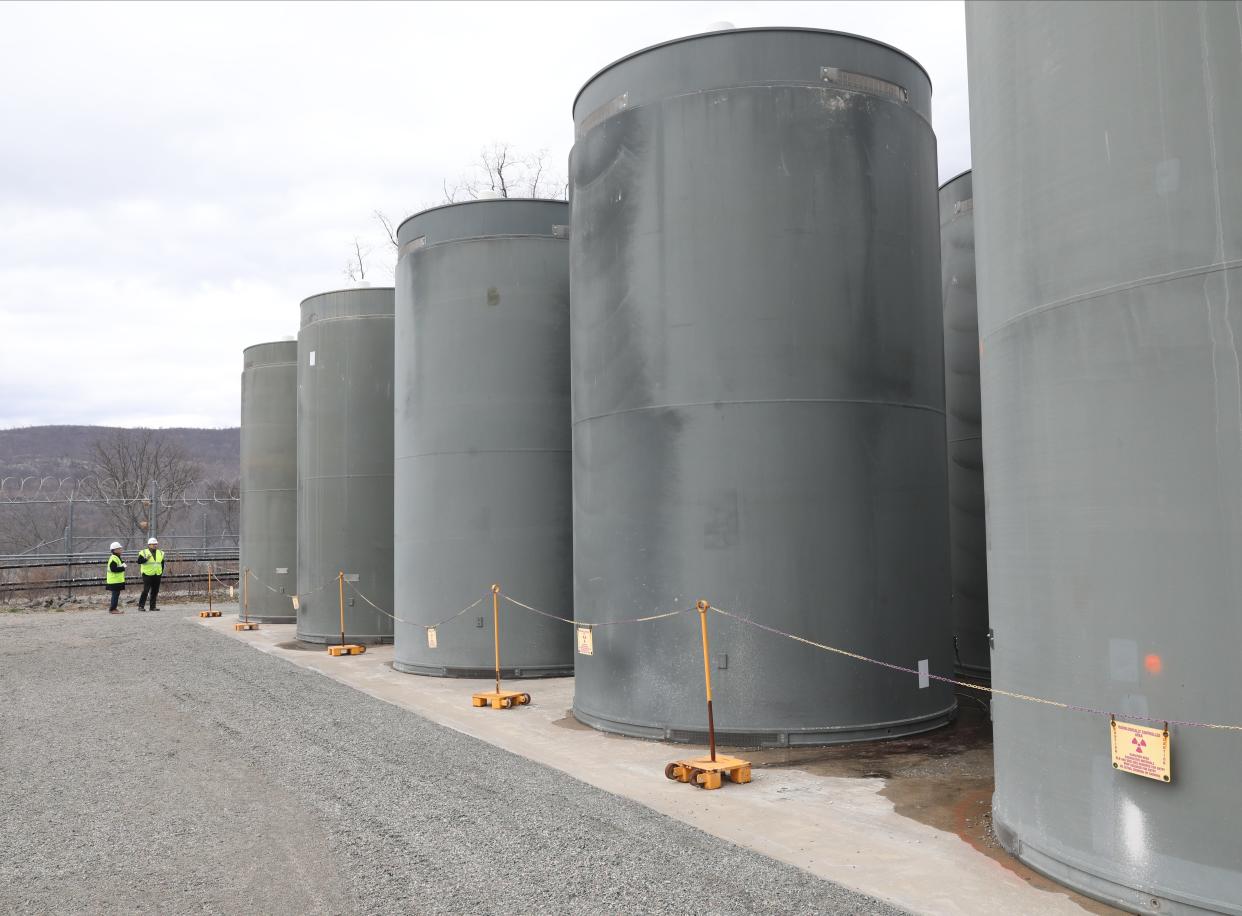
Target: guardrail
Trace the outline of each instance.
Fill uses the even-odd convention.
[[[0,595],[17,592],[46,591],[93,589],[103,590],[103,576],[69,579],[64,578],[35,583],[0,583]],[[207,583],[208,573],[200,573],[166,575],[161,578],[164,584],[186,584]],[[237,585],[239,571],[235,570],[213,570],[211,574],[212,581],[226,585]],[[141,587],[141,579],[126,579],[126,585],[132,587]]]
[[[0,570],[54,567],[71,567],[97,565],[101,567],[107,562],[108,553],[101,554],[47,555],[0,555]],[[229,561],[234,562],[239,561],[239,551],[235,548],[209,548],[205,550],[165,551],[165,563]]]

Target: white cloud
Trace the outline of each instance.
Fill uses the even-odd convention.
[[[934,110],[942,180],[969,166],[962,3],[584,3],[114,4],[0,4],[0,125],[0,316],[5,358],[0,364],[0,426],[50,423],[236,425],[242,347],[295,332],[302,297],[339,286],[353,237],[376,250],[373,273],[387,257],[372,211],[379,207],[398,219],[439,200],[442,180],[456,177],[485,144],[502,138],[526,150],[547,149],[561,171],[572,141],[571,102],[585,80],[616,57],[724,19],[739,26],[788,25],[837,29],[871,36],[906,50],[928,69],[935,85]]]

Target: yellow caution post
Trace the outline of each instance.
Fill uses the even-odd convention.
[[[338,571],[338,592],[340,616],[340,644],[327,647],[328,656],[335,657],[359,655],[365,653],[365,646],[356,644],[345,644],[345,623],[343,590],[344,578],[344,571]]]
[[[501,689],[498,614],[498,605],[500,588],[498,584],[492,584],[493,606],[495,677],[496,690],[489,692],[477,692],[472,695],[472,706],[478,708],[489,706],[494,709],[505,709],[517,706],[528,705],[531,701],[531,694],[517,691],[506,691]]]
[[[710,669],[710,660],[707,621],[707,614],[710,604],[701,598],[696,604],[700,617],[704,666],[709,742],[709,756],[674,761],[665,766],[665,774],[668,779],[693,784],[705,789],[717,789],[721,787],[723,778],[738,784],[751,782],[751,765],[749,761],[725,755],[717,755],[716,748]]]
[[[259,624],[248,620],[248,586],[249,568],[244,568],[242,576],[242,615],[240,620],[234,624],[235,631],[243,631],[258,630]]]
[[[214,609],[213,604],[213,569],[211,564],[208,564],[208,579],[207,583],[208,609],[204,611],[200,611],[199,618],[213,618],[222,616],[220,611]]]

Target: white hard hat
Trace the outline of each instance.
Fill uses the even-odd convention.
[[[122,549],[122,543],[113,541],[110,546],[110,550]]]
[[[154,545],[159,543],[155,537],[150,537],[147,542],[148,545]]]

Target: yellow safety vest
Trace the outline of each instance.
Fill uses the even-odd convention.
[[[106,585],[123,584],[125,580],[124,565],[123,561],[114,554],[111,554],[108,560],[106,570]]]
[[[153,555],[149,549],[144,549],[138,554],[138,558],[141,562],[141,575],[154,576],[162,575],[163,571],[164,552],[157,548]]]

